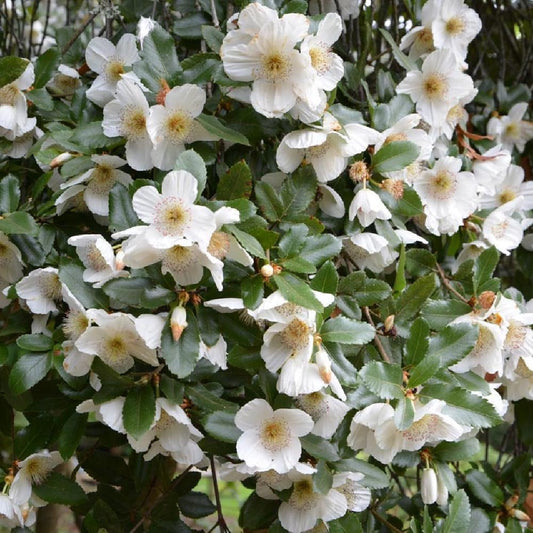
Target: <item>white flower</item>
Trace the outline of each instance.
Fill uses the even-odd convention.
[[[366,232],[351,236],[343,240],[343,247],[360,269],[367,268],[373,272],[380,273],[398,257],[398,253],[393,250],[389,247],[389,242],[383,237],[373,233]]]
[[[524,170],[520,165],[509,164],[498,177],[494,188],[491,193],[483,194],[479,199],[480,208],[493,208],[498,207],[519,197],[522,196],[523,200],[521,204],[521,209],[525,210],[529,210],[533,209],[533,182],[529,181],[524,182]],[[474,163],[474,173],[476,176],[476,167]]]
[[[307,35],[309,21],[304,15],[292,14],[278,19],[271,19],[267,23],[262,15],[260,20],[264,23],[257,31],[251,40],[248,32],[235,38],[234,32],[230,32],[229,37],[225,38],[220,51],[225,70],[229,77],[238,81],[252,82],[251,103],[255,110],[268,117],[280,117],[294,106],[299,97],[313,107],[319,106],[320,97],[316,81],[317,75],[311,64],[309,57],[295,49],[295,45]],[[238,22],[247,11],[245,7],[239,18]]]
[[[55,96],[66,97],[72,96],[81,85],[80,75],[77,70],[61,63],[58,68],[58,72],[54,77],[47,85],[47,87]]]
[[[102,128],[105,135],[109,137],[121,136],[126,138],[126,158],[130,166],[136,170],[148,170],[153,168],[151,156],[153,146],[146,128],[146,123],[149,113],[149,105],[140,87],[128,79],[123,79],[118,82],[116,87],[115,98],[105,105],[103,112]]]
[[[41,452],[32,454],[22,461],[18,462],[18,470],[9,489],[9,495],[15,505],[21,505],[28,502],[31,496],[32,490],[32,485],[38,485],[43,482],[52,470],[64,461],[58,451],[49,452],[47,449]]]
[[[200,342],[199,353],[200,357],[206,358],[210,363],[217,366],[223,370],[227,369],[227,344],[222,335],[220,335],[217,341],[213,346],[209,346],[202,341]]]
[[[431,170],[423,171],[415,181],[413,186],[423,203],[426,216],[425,224],[429,231],[436,235],[446,234],[451,235],[456,232],[466,218],[476,210],[477,204],[476,190],[477,186],[473,174],[469,172],[460,172],[462,161],[457,158],[447,156],[437,161]]]
[[[434,51],[424,60],[421,71],[411,71],[406,74],[406,78],[396,87],[397,94],[408,94],[416,104],[416,110],[427,123],[434,127],[442,125],[446,120],[449,110],[473,90],[473,82],[471,78],[460,71],[453,53],[446,49]]]
[[[533,123],[523,120],[523,118],[528,108],[528,102],[520,102],[511,107],[507,116],[493,117],[488,121],[487,128],[487,134],[495,136],[496,143],[501,143],[503,148],[512,151],[515,146],[518,152],[523,152],[526,144],[529,140],[533,138]]]
[[[347,501],[347,509],[353,512],[360,512],[364,510],[369,506],[371,498],[370,490],[359,483],[364,477],[364,474],[353,472],[343,472],[333,475],[333,487],[337,491],[344,495]]]
[[[284,172],[293,172],[304,159],[313,166],[319,182],[323,183],[334,179],[339,176],[346,167],[348,162],[348,158],[364,151],[370,144],[374,144],[379,137],[379,133],[368,127],[354,123],[342,126],[330,113],[324,113],[323,126],[294,131],[286,135],[281,142],[276,153],[276,161],[279,168]]]
[[[307,434],[312,430],[314,423],[309,415],[298,409],[279,409],[274,411],[264,399],[254,399],[243,406],[235,416],[235,424],[243,433],[237,441],[237,454],[249,467],[255,467],[257,471],[264,471],[272,469],[279,473],[289,472],[298,462],[301,452],[301,444],[299,438]]]
[[[129,274],[117,267],[115,255],[112,246],[101,235],[95,234],[86,234],[70,237],[67,242],[71,245],[76,247],[76,252],[86,268],[83,273],[83,280],[88,283],[92,283],[94,287],[99,288],[106,282],[117,277],[127,276]]]
[[[472,9],[465,5],[463,0],[443,0],[439,2],[438,16],[434,18],[431,23],[434,44],[437,49],[446,49],[452,51],[457,61],[461,62],[466,58],[468,45],[480,31],[482,26],[481,20],[477,13]]]
[[[0,496],[0,525],[11,530],[21,525],[22,525],[23,521],[21,512],[20,507],[13,502],[11,497],[7,494],[2,493]]]
[[[215,214],[206,207],[194,205],[198,190],[198,183],[192,174],[186,171],[173,171],[166,175],[162,183],[160,194],[154,186],[143,186],[136,191],[133,197],[133,207],[140,219],[149,225],[145,230],[144,235],[148,243],[156,249],[166,249],[177,245],[186,246],[196,242],[203,251],[207,249],[213,233],[216,229]]]
[[[140,82],[139,78],[132,72],[126,73],[125,67],[129,67],[141,59],[137,51],[135,35],[126,33],[121,38],[116,46],[106,38],[98,37],[92,38],[87,47],[85,55],[87,65],[98,75],[86,94],[88,99],[101,107],[103,107],[113,99],[114,92],[119,81],[123,79],[129,79],[133,82]]]
[[[109,315],[98,313],[91,317],[97,326],[91,326],[75,341],[75,345],[80,351],[93,356],[98,356],[108,365],[119,373],[124,373],[134,365],[134,357],[153,366],[157,366],[158,362],[155,347],[149,347],[141,334],[144,324],[134,321],[133,317],[124,313],[114,313]]]
[[[390,219],[392,215],[380,198],[375,192],[363,185],[361,185],[358,189],[349,207],[349,219],[353,221],[356,216],[362,226],[366,227],[373,223],[376,219],[385,220]]]
[[[330,439],[335,432],[350,408],[344,402],[337,399],[320,391],[309,394],[297,396],[296,405],[312,417],[315,423],[311,433],[315,434],[326,439]]]
[[[29,274],[20,280],[16,285],[16,291],[18,296],[24,300],[32,313],[41,314],[46,314],[50,312],[57,311],[57,307],[56,303],[62,299],[63,284],[59,278],[58,269],[51,267],[47,267],[34,270]]]
[[[511,155],[508,150],[502,150],[500,145],[498,145],[486,151],[483,155],[484,159],[474,161],[472,165],[472,171],[477,182],[478,186],[478,191],[483,194],[489,196],[495,195],[497,190],[500,189],[510,165],[511,161]],[[489,207],[496,207],[496,203]],[[481,201],[480,199],[480,205],[483,205]]]
[[[341,197],[333,188],[323,184],[318,184],[319,197],[318,202],[320,209],[326,214],[335,218],[342,218],[345,213],[345,208],[344,203]]]
[[[195,119],[202,111],[206,100],[205,92],[199,87],[191,84],[184,85],[172,88],[166,95],[164,105],[155,105],[150,108],[150,114],[146,124],[147,130],[154,146],[152,157],[153,162],[156,167],[163,170],[171,170],[178,156],[185,149],[185,145],[197,141],[217,140],[219,138],[206,131]]]
[[[0,231],[0,280],[8,284],[13,284],[21,278],[23,274],[23,265],[21,253],[17,246],[12,243],[4,233]]]
[[[340,16],[336,13],[328,13],[319,23],[316,35],[309,35],[305,37],[300,46],[301,53],[309,55],[312,66],[317,73],[316,83],[319,88],[328,91],[333,91],[344,74],[344,67],[342,59],[336,54],[331,51],[331,47],[335,41],[337,41],[342,32],[342,21]]]
[[[409,56],[413,61],[425,56],[434,50],[433,36],[431,27],[421,25],[414,27],[401,38],[400,45],[400,50],[409,49]],[[426,3],[424,7],[428,4]]]
[[[422,502],[426,505],[432,504],[436,502],[438,494],[438,483],[437,476],[434,469],[430,468],[425,468],[422,470],[421,483],[421,488],[420,492],[421,494]]]
[[[118,169],[120,167],[126,165],[127,161],[119,157],[110,155],[92,155],[91,160],[96,164],[94,168],[87,171],[81,175],[70,179],[59,187],[68,190],[57,198],[55,204],[56,206],[63,203],[67,192],[71,187],[83,184],[83,198],[88,209],[94,214],[104,216],[109,216],[109,194],[114,185],[118,182],[128,187],[133,181],[130,175]]]
[[[311,475],[306,475],[295,472],[288,475],[294,481],[293,490],[288,501],[282,503],[277,514],[282,526],[291,533],[300,533],[309,530],[315,526],[316,522],[320,519],[327,522],[344,516],[348,508],[346,498],[342,493],[335,488],[331,488],[326,495],[315,491],[313,484],[313,479]]]

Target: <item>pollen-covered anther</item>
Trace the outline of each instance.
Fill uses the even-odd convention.
[[[406,134],[399,132],[397,133],[393,133],[388,136],[385,140],[383,144],[388,144],[392,142],[403,141],[407,141],[408,139],[406,135]]]
[[[128,139],[136,139],[146,134],[146,118],[143,108],[131,105],[124,108],[121,119],[121,134]]]
[[[434,175],[431,179],[431,187],[433,195],[440,200],[444,200],[452,197],[455,192],[457,184],[455,176],[447,170],[441,170]]]
[[[446,31],[449,35],[457,35],[464,31],[465,27],[465,21],[461,18],[456,16],[450,18],[446,23],[445,27]]]
[[[260,437],[264,447],[271,452],[278,452],[287,446],[290,441],[291,435],[290,429],[288,423],[284,420],[273,417],[264,422],[260,430]]]
[[[85,314],[85,313],[77,311],[72,311],[67,313],[65,321],[62,327],[65,336],[71,339],[77,339],[89,326],[89,320]]]
[[[186,140],[189,134],[193,120],[189,114],[181,110],[176,110],[168,115],[165,122],[166,137],[174,144],[183,144]]]
[[[492,313],[486,320],[486,321],[493,324],[500,325],[503,323],[503,319],[501,315],[498,313]]]
[[[331,62],[331,53],[329,48],[326,44],[321,42],[309,49],[309,54],[311,59],[311,63],[313,67],[319,74],[323,74],[330,68]]]
[[[190,211],[184,206],[182,201],[178,198],[172,197],[166,197],[157,205],[155,210],[157,214],[155,218],[154,223],[158,231],[165,236],[170,235],[177,235],[182,233],[190,219]]]
[[[397,179],[385,179],[380,185],[382,189],[386,191],[393,196],[394,199],[398,200],[402,198],[404,193],[404,181]]]
[[[105,68],[105,75],[109,82],[118,82],[121,78],[124,73],[124,66],[123,62],[117,59],[111,59],[107,64]]]
[[[209,243],[207,251],[212,255],[218,259],[223,260],[229,252],[230,246],[230,237],[227,233],[219,231],[215,231],[213,234]]]
[[[312,481],[307,479],[296,482],[293,487],[293,491],[289,500],[289,504],[296,509],[309,511],[315,507],[319,498],[318,494],[314,493]]]
[[[279,51],[275,51],[262,57],[261,66],[261,77],[271,82],[276,82],[283,81],[287,79],[292,69],[291,63],[288,57]]]
[[[351,165],[349,169],[349,176],[352,181],[356,183],[367,181],[370,179],[370,172],[367,165],[364,161],[357,161]]]
[[[483,291],[479,296],[478,301],[482,308],[485,309],[489,309],[492,305],[493,304],[496,297],[496,294],[492,291]]]
[[[0,105],[5,105],[14,106],[18,97],[20,93],[19,89],[13,84],[8,84],[0,88]]]
[[[426,77],[423,82],[423,87],[426,97],[431,100],[443,100],[448,92],[448,86],[445,77],[441,74],[437,72],[433,72]]]
[[[62,285],[58,275],[54,273],[49,273],[41,278],[41,289],[42,293],[45,297],[53,300],[57,300],[61,299]]]
[[[281,334],[282,341],[294,351],[300,350],[308,344],[311,331],[311,327],[304,321],[298,318],[294,318],[284,329]]]

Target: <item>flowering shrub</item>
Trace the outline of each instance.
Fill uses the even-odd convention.
[[[275,1],[251,2],[101,2],[89,14],[69,12],[27,46],[7,23],[27,13],[23,1],[4,5],[4,55],[0,60],[0,244],[2,493],[0,497],[0,525],[21,530],[34,527],[38,510],[49,503],[70,505],[83,532],[191,531],[200,526],[192,521],[216,513],[212,529],[228,530],[218,488],[220,482],[242,482],[250,494],[239,515],[243,530],[298,533],[306,531],[521,531],[528,522],[532,435],[529,414],[533,392],[532,212],[530,91],[524,83],[506,87],[501,79],[473,79],[469,52],[483,28],[479,14],[461,0],[406,2],[401,17],[395,1],[379,15],[370,2]],[[195,488],[204,472],[214,485],[214,502]],[[29,33],[42,14],[34,4]],[[82,472],[94,487],[82,489]],[[528,40],[518,29],[515,44]]]

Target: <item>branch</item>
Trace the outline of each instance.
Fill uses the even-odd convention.
[[[231,533],[226,524],[222,511],[221,501],[220,496],[217,479],[214,458],[211,454],[210,459],[210,464],[212,476],[217,512],[218,520],[210,531],[213,531],[216,527],[218,525],[221,533]]]
[[[437,271],[441,279],[444,286],[461,301],[467,304],[469,304],[469,300],[468,300],[463,296],[451,285],[449,280],[447,279],[446,275],[441,266],[437,263],[436,265]]]
[[[379,338],[376,333],[374,338],[374,342],[376,346],[384,361],[391,364],[391,360],[389,356],[386,352]],[[371,316],[368,306],[361,307],[369,323],[375,328],[375,325]]]

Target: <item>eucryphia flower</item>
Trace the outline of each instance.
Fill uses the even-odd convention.
[[[389,241],[380,235],[368,232],[364,232],[347,237],[343,241],[343,246],[350,257],[360,269],[368,269],[376,273],[380,273],[398,257],[398,253],[389,247]]]
[[[478,190],[481,194],[480,202],[480,206],[483,206],[481,198],[489,196],[490,197],[494,196],[501,185],[505,178],[511,162],[511,155],[508,150],[502,150],[500,144],[486,151],[483,155],[483,159],[474,161],[472,165],[472,171],[478,185]],[[495,203],[489,207],[494,207],[499,204]]]
[[[125,67],[129,67],[141,59],[137,51],[135,35],[126,33],[121,37],[116,46],[107,39],[102,37],[94,37],[88,44],[85,55],[87,65],[98,75],[86,94],[89,100],[102,107],[112,100],[119,81],[126,78],[134,82],[140,82],[139,78],[132,72],[126,73]]]
[[[264,471],[272,469],[279,473],[289,472],[298,462],[301,452],[301,445],[299,438],[309,433],[313,428],[313,420],[308,414],[298,409],[282,409],[274,410],[265,400],[256,398],[243,406],[235,416],[235,424],[243,433],[237,441],[237,454],[248,466],[254,468],[258,471]]]
[[[327,439],[331,438],[337,429],[339,425],[350,408],[344,402],[324,393],[321,390],[313,393],[298,396],[296,400],[296,405],[311,416],[314,422],[312,433]]]
[[[503,172],[499,175],[492,192],[480,195],[479,199],[480,209],[493,208],[504,205],[505,203],[510,202],[521,196],[524,197],[519,209],[528,210],[533,209],[533,182],[529,181],[524,181],[524,170],[520,165],[509,164]],[[477,179],[475,164],[474,166],[474,173]]]
[[[220,51],[225,70],[229,77],[238,81],[253,82],[250,98],[255,110],[268,117],[280,117],[294,106],[298,97],[305,101],[312,107],[318,106],[320,98],[316,82],[317,72],[312,68],[310,58],[296,50],[294,46],[307,35],[309,22],[305,16],[297,14],[287,14],[280,19],[269,16],[268,22],[261,11],[261,26],[251,25],[253,30],[232,32],[225,38]],[[256,9],[247,7],[241,13],[239,19],[248,15],[248,9]]]
[[[417,401],[413,404],[415,411],[413,421],[410,426],[403,430],[399,430],[394,421],[395,412],[393,407],[386,403],[376,403],[369,406],[356,413],[350,427],[350,433],[347,440],[347,444],[356,451],[362,449],[379,461],[385,464],[390,463],[396,454],[402,450],[415,451],[420,449],[425,445],[436,444],[441,441],[454,441],[469,429],[462,426],[449,416],[442,412],[446,405],[444,401],[434,399],[423,405]]]
[[[449,110],[473,90],[473,82],[471,78],[459,70],[455,57],[448,49],[433,51],[423,62],[421,71],[409,71],[403,81],[398,84],[396,90],[397,94],[408,94],[416,104],[416,111],[430,126],[437,127],[443,124],[446,120]]]
[[[59,273],[57,269],[52,267],[47,267],[34,270],[18,282],[15,287],[18,296],[23,299],[32,313],[41,314],[57,311],[57,302],[61,300],[63,291],[64,285],[59,278]]]
[[[376,219],[385,220],[390,219],[392,215],[380,198],[375,192],[363,185],[356,189],[356,193],[349,207],[349,219],[354,220],[356,216],[362,226],[366,227],[373,223]]]
[[[501,143],[503,148],[512,151],[515,146],[518,152],[523,152],[526,144],[529,140],[533,138],[533,123],[522,119],[528,108],[528,102],[521,102],[512,106],[507,116],[493,117],[487,122],[487,134],[494,136],[497,143]]]
[[[118,182],[128,187],[133,181],[130,175],[118,169],[127,163],[125,160],[117,156],[107,155],[92,155],[91,160],[95,163],[95,167],[87,171],[81,175],[70,179],[60,186],[61,189],[67,190],[57,198],[55,202],[56,206],[64,203],[67,198],[67,194],[71,187],[82,185],[82,187],[76,189],[77,193],[83,191],[83,199],[89,210],[96,215],[105,216],[109,216],[109,194],[114,185]]]
[[[205,92],[199,87],[191,84],[186,84],[171,89],[165,96],[164,105],[156,105],[151,108],[146,127],[154,146],[152,154],[152,159],[155,166],[163,170],[171,170],[179,154],[185,149],[185,145],[197,141],[215,140],[219,139],[205,130],[195,119],[202,111],[206,100]]]
[[[22,461],[18,462],[18,470],[9,489],[9,495],[15,505],[21,505],[30,499],[33,485],[38,485],[43,482],[54,468],[63,462],[60,454],[56,451],[50,452],[46,449],[41,452],[32,454]]]
[[[58,68],[58,72],[54,77],[47,85],[47,87],[54,95],[62,97],[68,97],[73,95],[77,89],[81,86],[80,75],[77,70],[61,63]]]
[[[435,503],[437,499],[438,493],[438,485],[437,476],[433,468],[425,468],[422,470],[421,483],[421,496],[422,500],[425,505],[429,505]]]
[[[4,233],[0,231],[0,291],[19,280],[23,274],[23,265],[21,253],[17,246],[14,245]],[[1,291],[0,294],[0,307],[6,307],[10,302]]]
[[[153,146],[146,128],[146,123],[149,113],[149,105],[140,87],[128,79],[121,79],[117,84],[114,98],[106,104],[103,111],[104,117],[102,123],[104,134],[109,137],[121,136],[126,138],[126,158],[130,166],[136,170],[148,170],[153,168],[151,156]]]

